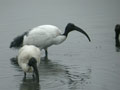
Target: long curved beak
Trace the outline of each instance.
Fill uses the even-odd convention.
[[[80,28],[76,26],[74,28],[75,30],[80,32],[85,35],[88,39],[90,41],[91,41],[90,37],[88,35],[85,31]]]
[[[37,81],[39,84],[39,74],[37,66],[37,64],[36,64],[34,65],[33,66],[34,72],[36,76]]]

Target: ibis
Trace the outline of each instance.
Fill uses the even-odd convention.
[[[38,47],[31,45],[25,45],[19,49],[18,58],[18,63],[21,68],[24,72],[24,78],[26,78],[26,73],[33,73],[33,77],[35,74],[37,82],[39,82],[39,77],[38,66],[40,63],[40,49]]]
[[[62,33],[60,29],[57,27],[53,25],[41,25],[32,29],[31,30],[26,32],[21,35],[18,36],[14,38],[10,45],[10,48],[18,48],[24,45],[35,45],[35,46],[40,48],[38,49],[44,49],[45,51],[45,57],[49,56],[48,55],[48,50],[47,52],[48,47],[52,46],[53,45],[57,45],[65,41],[69,33],[70,32],[75,30],[82,33],[83,34],[87,37],[89,41],[91,41],[90,38],[86,32],[77,26],[72,23],[68,23],[65,29],[64,33]]]
[[[120,36],[120,24],[117,24],[115,27],[115,37],[116,47],[120,47],[119,34]]]

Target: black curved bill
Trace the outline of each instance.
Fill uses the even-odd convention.
[[[89,41],[91,41],[90,37],[88,35],[85,31],[80,28],[76,26],[75,25],[75,30],[76,30],[82,33],[87,37]]]
[[[39,74],[38,69],[36,63],[34,66],[33,64],[34,74],[35,72],[37,82],[39,83]]]

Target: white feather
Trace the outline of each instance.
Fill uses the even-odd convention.
[[[32,72],[33,70],[33,68],[29,66],[28,67],[28,63],[30,59],[30,58],[34,57],[37,61],[37,67],[40,63],[40,52],[39,48],[36,47],[32,45],[27,45],[23,46],[19,51],[18,56],[18,63],[20,67],[21,67],[24,72]]]
[[[40,26],[39,26],[35,28],[32,29],[28,34],[29,35],[24,36],[23,45],[34,45],[40,48],[40,49],[44,49],[54,44],[59,44],[63,42],[66,38],[63,34],[62,36],[60,29],[58,27],[51,25],[42,25]]]

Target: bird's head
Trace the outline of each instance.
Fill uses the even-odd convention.
[[[29,66],[33,66],[33,65],[37,64],[37,63],[36,59],[32,57],[29,61],[28,64]]]
[[[37,60],[33,57],[29,60],[28,65],[32,67],[33,67],[33,69],[37,79],[37,82],[39,82],[39,74],[37,66]]]
[[[73,31],[74,30],[78,31],[85,35],[88,39],[90,41],[91,41],[87,33],[83,30],[77,26],[72,23],[68,23],[65,29],[65,31],[63,35],[67,36],[69,32]]]
[[[67,32],[73,31],[75,27],[76,26],[72,23],[68,23],[65,29]]]

